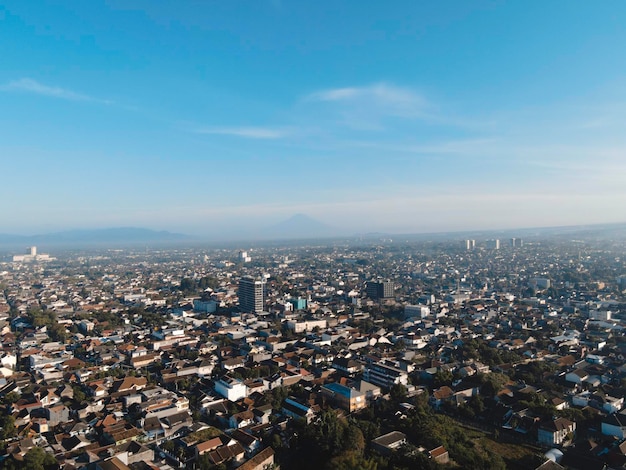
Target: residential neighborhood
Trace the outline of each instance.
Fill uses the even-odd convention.
[[[51,250],[48,258],[6,256],[0,267],[0,379],[2,468],[20,468],[37,459],[46,468],[135,469],[408,468],[531,468],[626,469],[626,337],[626,265],[624,242],[574,241],[547,237],[507,243],[381,239],[225,248]]]

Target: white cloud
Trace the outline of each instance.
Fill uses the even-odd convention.
[[[316,92],[308,96],[308,100],[319,101],[337,101],[347,99],[354,97],[361,91],[357,88],[338,88],[334,89],[323,90]]]
[[[384,83],[380,83],[367,86],[329,89],[314,92],[306,97],[306,101],[312,101],[342,103],[349,106],[361,109],[365,108],[383,114],[406,117],[427,117],[431,107],[432,107],[424,97],[410,89]]]
[[[7,91],[23,92],[72,101],[82,101],[95,102],[103,104],[112,104],[112,102],[107,100],[103,100],[62,88],[43,84],[31,78],[24,78],[12,81],[0,87],[0,90]]]
[[[289,133],[286,129],[263,127],[210,127],[193,130],[195,133],[204,134],[226,135],[254,139],[279,139],[287,136]]]

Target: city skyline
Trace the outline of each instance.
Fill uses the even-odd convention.
[[[626,33],[621,26],[626,12],[624,3],[551,2],[547,4],[509,4],[493,1],[433,5],[398,2],[391,5],[363,2],[291,4],[270,0],[253,4],[117,2],[95,3],[5,2],[0,11],[3,65],[0,75],[0,152],[3,156],[2,233],[37,234],[69,229],[137,226],[196,235],[255,230],[302,212],[345,233],[372,232],[409,233],[542,227],[624,222],[626,147],[623,134],[625,66],[617,58]]]

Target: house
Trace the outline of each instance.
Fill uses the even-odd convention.
[[[149,353],[143,355],[135,356],[131,357],[130,361],[130,366],[136,369],[140,369],[141,368],[146,367],[161,360],[161,356],[159,352],[155,352]]]
[[[614,436],[620,439],[626,438],[626,416],[622,413],[615,413],[610,415],[609,415],[602,420],[601,427],[601,431],[603,435]]]
[[[441,407],[444,402],[451,400],[454,395],[453,390],[448,386],[443,386],[434,390],[432,395],[429,400],[431,406],[437,409]]]
[[[601,384],[601,380],[600,375],[602,375],[602,370],[598,369],[597,366],[589,366],[587,370],[580,368],[566,374],[566,381],[574,383],[580,385],[586,384],[592,387],[596,387]]]
[[[86,437],[82,436],[65,436],[61,441],[61,445],[65,451],[74,451],[79,449],[90,445],[91,443]]]
[[[206,452],[209,462],[213,465],[219,465],[231,461],[239,462],[243,460],[245,452],[242,446],[236,440],[231,440],[227,445],[223,445]]]
[[[624,404],[624,397],[614,397],[606,395],[602,404],[602,410],[610,414],[619,412],[623,408]]]
[[[70,419],[70,410],[66,406],[62,405],[58,405],[44,409],[44,414],[50,426],[55,426],[60,423],[68,422]]]
[[[242,355],[237,357],[225,359],[222,363],[222,368],[226,370],[231,371],[245,366],[245,359]]]
[[[561,417],[560,417],[540,424],[538,430],[538,442],[542,444],[551,445],[561,445],[565,440],[570,440],[576,428],[576,423]]]
[[[401,446],[401,445],[406,444],[406,435],[398,431],[393,431],[383,435],[376,438],[371,441],[372,448],[377,451],[383,455],[388,455]]]
[[[143,422],[142,427],[147,439],[151,440],[163,437],[165,434],[165,428],[157,416],[146,418]]]
[[[231,437],[241,444],[245,451],[247,455],[253,455],[260,449],[261,443],[259,439],[244,431],[240,429],[236,429],[231,435]]]
[[[10,369],[11,370],[15,370],[17,363],[17,356],[14,354],[7,352],[0,354],[0,365],[4,368]]]
[[[301,403],[293,397],[287,397],[283,403],[281,411],[284,415],[297,419],[301,418],[306,420],[308,425],[312,420],[315,415],[315,411],[313,407],[306,404]]]
[[[143,445],[135,441],[130,441],[115,448],[115,456],[126,465],[129,465],[140,462],[151,462],[154,458],[154,450]]]
[[[240,470],[263,470],[268,468],[272,468],[274,464],[274,451],[271,447],[267,447],[250,459],[237,468]]]
[[[218,448],[222,445],[222,441],[219,437],[215,437],[209,440],[196,444],[195,448],[196,456],[204,455],[206,453]]]
[[[444,446],[439,446],[429,451],[429,458],[430,458],[440,464],[447,464],[449,461],[449,454]]]
[[[272,411],[272,405],[263,405],[252,410],[255,416],[255,422],[259,424],[266,424],[270,422],[270,418]]]
[[[229,426],[232,428],[237,429],[241,428],[246,427],[252,424],[254,420],[254,413],[249,410],[234,414],[229,418]]]
[[[96,464],[94,468],[98,470],[128,470],[131,468],[123,462],[116,456],[110,458]]]
[[[568,373],[567,372],[565,379],[569,382],[575,383],[579,385],[581,385],[585,379],[589,378],[589,374],[583,369],[577,369],[573,371]]]
[[[115,381],[111,389],[115,392],[122,393],[128,393],[143,390],[147,385],[147,379],[144,377],[138,377],[128,376],[121,380]]]
[[[98,398],[106,396],[108,393],[108,389],[103,380],[91,382],[87,385],[87,389],[90,395]]]
[[[137,440],[143,433],[136,428],[130,425],[124,425],[123,427],[117,426],[108,429],[103,432],[103,437],[104,441],[114,444],[118,446],[133,441]]]
[[[563,410],[569,407],[569,403],[561,398],[559,397],[555,397],[550,400],[550,403],[554,406],[556,410]]]

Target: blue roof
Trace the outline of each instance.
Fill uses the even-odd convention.
[[[338,383],[330,383],[323,386],[327,389],[338,394],[340,394],[348,398],[350,398],[352,390],[350,388],[345,386]]]

